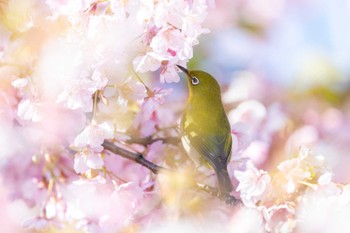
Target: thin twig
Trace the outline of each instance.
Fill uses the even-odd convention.
[[[142,84],[146,89],[148,94],[150,91],[151,93],[151,90],[144,82],[141,78],[136,72],[133,68],[132,71],[133,73]]]

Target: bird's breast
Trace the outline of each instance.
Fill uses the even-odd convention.
[[[199,167],[201,164],[201,156],[198,152],[191,144],[188,137],[184,135],[184,136],[181,137],[181,141],[184,148],[189,157],[191,158],[197,167]]]

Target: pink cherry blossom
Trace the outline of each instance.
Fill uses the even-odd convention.
[[[292,193],[296,191],[297,188],[301,183],[306,182],[306,183],[316,177],[313,176],[319,177],[323,174],[328,170],[323,156],[317,156],[313,155],[311,151],[305,147],[301,147],[298,158],[294,158],[285,161],[279,164],[278,168],[282,173],[285,177],[286,183],[285,187],[288,193]]]
[[[150,71],[154,71],[158,69],[161,65],[161,61],[157,59],[155,54],[152,52],[150,52],[145,55],[136,57],[133,62],[134,69],[138,72],[144,73],[145,72]]]
[[[230,223],[230,229],[233,230],[229,232],[252,232],[261,233],[265,232],[264,225],[264,220],[262,215],[259,210],[258,210],[254,208],[248,208],[244,206],[242,206],[235,212]]]
[[[102,144],[105,139],[108,139],[113,138],[114,134],[114,129],[109,123],[105,122],[101,124],[97,124],[93,123],[89,125],[76,137],[74,141],[73,146],[81,149],[87,147],[99,152],[103,150]]]
[[[155,5],[154,1],[141,1],[141,6],[137,14],[137,20],[139,24],[143,25],[149,25],[151,22],[152,24],[152,19],[154,12],[154,5]]]
[[[160,81],[163,82],[171,83],[172,82],[179,82],[180,80],[179,73],[178,75],[177,68],[174,66],[167,65],[162,68],[160,76]]]
[[[81,109],[86,112],[91,112],[93,107],[93,100],[92,96],[96,91],[104,88],[107,84],[108,80],[102,76],[98,71],[95,71],[90,79],[83,78],[74,81],[68,86],[65,89],[57,98],[57,103],[63,103],[65,107],[72,109]]]
[[[146,91],[144,86],[139,82],[136,82],[130,75],[130,77],[126,79],[123,83],[119,85],[115,85],[116,90],[116,94],[114,95],[109,95],[108,98],[114,97],[117,96],[119,104],[126,108],[129,102],[134,102],[139,101],[145,98],[146,94]]]
[[[109,6],[112,12],[117,15],[123,15],[123,17],[125,17],[137,8],[138,4],[138,0],[130,0],[126,2],[122,2],[117,0],[110,0],[109,3],[110,4]]]
[[[270,148],[270,144],[261,140],[255,140],[242,152],[241,157],[244,158],[248,158],[257,165],[261,165],[268,160],[269,152]]]
[[[150,46],[154,53],[158,56],[163,60],[168,60],[177,55],[176,53],[181,51],[184,47],[185,43],[185,38],[181,33],[179,30],[174,29],[171,27],[163,27],[152,40]]]
[[[12,81],[11,85],[18,90],[18,93],[22,98],[17,107],[17,115],[20,119],[28,121],[36,122],[40,122],[42,118],[41,109],[42,104],[38,99],[38,92],[31,81],[31,77],[27,77],[23,78],[18,78]]]
[[[248,132],[248,126],[245,124],[240,122],[231,126],[232,140],[233,141],[232,146],[232,153],[235,154],[236,154],[245,150],[250,144],[252,140],[252,139]]]
[[[275,232],[293,232],[294,229],[296,225],[296,222],[294,218],[295,210],[294,208],[287,204],[282,204],[284,205],[275,205],[271,207],[267,208],[264,207],[260,208],[264,217],[265,221],[266,221],[265,228],[268,232],[274,231]]]
[[[144,26],[146,32],[144,39],[145,44],[149,46],[145,55],[140,56],[135,59],[133,63],[136,71],[142,72],[146,72],[150,70],[156,70],[163,64],[161,72],[161,82],[178,82],[179,78],[176,73],[177,69],[173,65],[189,60],[193,55],[193,51],[192,47],[198,43],[197,37],[208,31],[201,27],[207,13],[207,7],[206,2],[201,0],[197,1],[188,2],[181,0],[176,1],[154,2],[150,1],[142,2],[141,7],[137,15],[138,23]]]
[[[300,163],[301,161],[297,158],[282,162],[278,167],[279,170],[285,175],[287,180],[286,187],[285,187],[288,193],[290,193],[295,192],[299,182],[309,179],[311,179],[311,173],[303,167]]]
[[[152,143],[148,148],[147,158],[152,161],[160,161],[163,159],[161,158],[165,151],[167,147],[166,146],[162,141],[157,141],[153,143]]]
[[[271,181],[271,178],[267,172],[262,170],[258,170],[251,161],[248,161],[246,165],[246,171],[234,171],[234,175],[239,182],[239,186],[235,190],[240,192],[240,195],[245,205],[250,206],[254,205],[264,193],[268,186]]]
[[[337,232],[346,232],[349,228],[349,221],[345,218],[349,213],[350,209],[349,194],[349,187],[347,184],[338,191],[339,187],[332,187],[333,191],[322,189],[307,193],[302,199],[300,205],[296,218],[299,223],[299,227],[300,231],[307,232],[318,232],[323,233],[336,231]]]
[[[159,122],[158,114],[157,111],[162,104],[163,104],[165,100],[165,96],[171,93],[172,89],[164,89],[156,88],[151,91],[149,90],[147,94],[149,95],[144,99],[144,100],[141,106],[141,110],[136,118],[136,121],[134,122],[134,126],[141,134],[141,136],[146,136],[151,135],[151,134],[156,132],[156,127]]]
[[[92,151],[84,150],[86,151],[82,151],[76,154],[74,160],[74,169],[76,173],[84,174],[85,173],[91,169],[100,169],[103,167],[104,163],[104,162],[100,154],[97,154]]]
[[[165,27],[168,25],[172,25],[175,27],[181,27],[181,22],[183,18],[182,11],[184,8],[188,7],[188,3],[187,5],[185,1],[179,0],[181,1],[168,1],[160,2],[155,5],[154,18],[154,22],[155,26],[161,28],[161,27]]]
[[[20,78],[16,79],[11,83],[13,87],[18,88],[16,89],[21,89],[27,86],[29,83],[30,82],[28,77],[24,78]]]
[[[35,218],[28,219],[23,223],[23,227],[33,230],[40,231],[46,230],[53,226],[57,228],[61,228],[64,226],[58,221],[52,220],[40,217],[33,217]]]
[[[72,197],[67,204],[68,209],[68,213],[73,219],[77,220],[77,228],[87,231],[94,230],[98,232],[108,232],[116,229],[121,230],[131,223],[138,210],[140,210],[139,205],[144,198],[142,189],[137,185],[132,182],[130,183],[126,183],[114,188],[107,188],[105,183],[101,183],[90,181],[81,181],[70,185],[63,195]],[[91,200],[95,200],[95,202],[88,204],[90,205],[83,204]]]
[[[197,44],[197,40],[196,38],[200,35],[205,33],[209,33],[209,29],[203,28],[201,26],[202,23],[205,19],[207,15],[207,10],[208,6],[205,4],[205,1],[199,0],[195,1],[193,1],[191,6],[186,6],[185,11],[184,10],[185,17],[182,22],[182,30],[183,34],[189,38],[193,38],[193,44]]]

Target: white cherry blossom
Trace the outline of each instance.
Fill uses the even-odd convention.
[[[11,83],[13,87],[20,89],[24,88],[25,87],[29,84],[29,78],[27,77],[23,78],[20,78],[16,79]]]
[[[20,119],[36,122],[40,122],[42,119],[42,117],[40,113],[40,108],[41,104],[40,103],[36,103],[29,99],[22,99],[18,106],[17,114]]]

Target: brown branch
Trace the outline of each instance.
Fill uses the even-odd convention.
[[[134,153],[117,146],[113,143],[105,140],[103,144],[101,145],[103,146],[105,150],[107,150],[113,153],[121,156],[125,158],[136,162],[152,171],[155,175],[156,174],[158,173],[160,169],[166,169],[153,163],[145,159],[143,155],[140,153]]]
[[[164,143],[168,144],[177,145],[180,141],[181,140],[177,137],[158,138],[147,137],[143,138],[132,138],[128,140],[125,141],[128,143],[135,143],[140,144],[146,146],[151,144],[157,141],[162,141]]]
[[[208,185],[197,183],[196,185],[197,189],[205,192],[209,194],[214,197],[218,198],[226,203],[226,204],[231,205],[235,205],[239,203],[241,203],[241,201],[232,196],[228,193],[220,193],[219,190]]]
[[[122,148],[109,141],[105,140],[103,144],[101,145],[105,148],[104,149],[121,156],[124,158],[134,161],[147,168],[155,174],[156,174],[162,169],[167,169],[157,165],[146,159],[144,157],[141,153],[134,153],[125,149]],[[223,201],[227,204],[230,205],[234,205],[240,202],[240,201],[236,199],[236,198],[225,193],[220,193],[217,189],[210,186],[198,183],[197,182],[196,188],[197,186],[197,189],[205,192],[214,197],[218,198]]]

